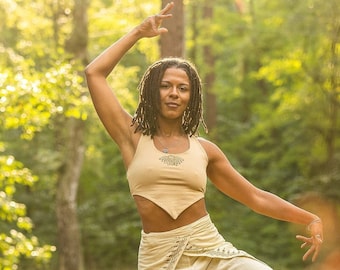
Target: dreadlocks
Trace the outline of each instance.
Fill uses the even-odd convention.
[[[158,61],[153,64],[147,69],[138,86],[139,94],[139,104],[132,121],[132,125],[136,124],[137,126],[135,132],[140,131],[145,135],[155,135],[157,128],[157,116],[159,111],[160,93],[159,89],[161,84],[161,81],[167,68],[179,68],[184,70],[189,78],[191,89],[191,93],[189,103],[184,113],[182,120],[182,125],[184,132],[190,136],[196,134],[200,123],[207,133],[207,128],[203,118],[202,99],[202,87],[200,78],[193,64],[186,60],[179,58],[165,58]]]

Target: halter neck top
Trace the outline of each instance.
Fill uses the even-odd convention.
[[[189,149],[180,154],[174,154],[164,153],[156,148],[154,144],[153,139],[149,136],[142,135],[138,143],[136,151],[133,159],[127,170],[127,177],[131,194],[132,196],[137,195],[141,196],[153,202],[164,210],[174,219],[175,219],[186,209],[194,203],[203,198],[206,191],[207,177],[206,170],[208,163],[208,156],[196,136],[188,137],[189,141]]]

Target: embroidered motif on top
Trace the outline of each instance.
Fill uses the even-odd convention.
[[[165,155],[167,156],[163,156],[158,159],[160,160],[165,164],[169,166],[177,166],[181,164],[184,160],[183,158],[177,156],[171,155]]]

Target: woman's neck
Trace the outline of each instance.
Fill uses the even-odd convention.
[[[185,135],[185,133],[183,129],[164,129],[159,128],[156,133],[155,135],[157,136],[164,137],[177,137]]]
[[[181,124],[177,122],[171,123],[164,123],[159,121],[158,123],[158,127],[155,135],[157,136],[164,137],[173,137],[186,135],[183,129]]]

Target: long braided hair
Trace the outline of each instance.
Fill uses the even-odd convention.
[[[181,58],[165,58],[157,61],[148,68],[142,78],[138,86],[139,94],[139,104],[132,121],[132,125],[136,125],[135,133],[139,131],[146,135],[154,136],[157,130],[157,117],[159,112],[160,100],[160,89],[161,81],[167,68],[179,68],[185,71],[189,79],[191,90],[189,103],[182,117],[182,127],[185,133],[190,136],[195,135],[200,124],[202,125],[206,133],[207,129],[203,116],[202,100],[203,98],[201,81],[197,71],[193,64],[188,61]]]

